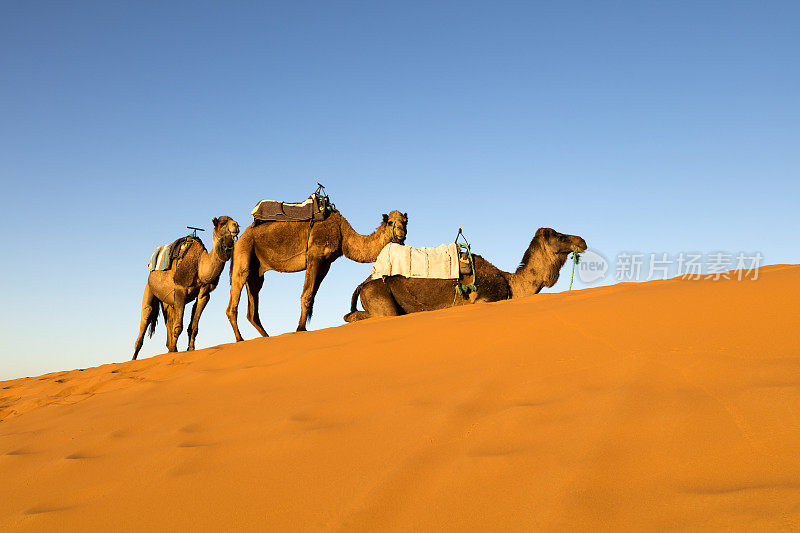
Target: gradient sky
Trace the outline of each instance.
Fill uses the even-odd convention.
[[[251,207],[261,198],[301,201],[322,181],[342,212],[362,234],[374,230],[382,214],[396,208],[409,213],[409,245],[432,246],[452,240],[461,225],[476,251],[503,269],[513,270],[538,226],[580,235],[611,261],[621,252],[761,252],[766,264],[800,262],[796,241],[800,169],[800,72],[798,68],[800,3],[790,1],[612,2],[45,2],[33,0],[0,3],[0,208],[3,224],[0,379],[129,360],[137,331],[147,261],[154,248],[185,233],[186,224],[210,228],[212,216],[230,215],[246,227]],[[339,259],[318,294],[311,330],[342,324],[352,290],[369,272],[370,266]],[[262,321],[272,335],[295,330],[303,274],[268,274],[262,294]],[[230,286],[225,273],[200,322],[198,349],[234,340],[225,313]],[[146,340],[141,358],[164,352],[165,332],[161,322],[156,336]],[[257,332],[240,316],[243,335],[252,339]],[[566,269],[554,291],[566,290],[570,271]]]

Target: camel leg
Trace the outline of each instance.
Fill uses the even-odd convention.
[[[190,347],[192,343],[192,328],[197,309],[198,303],[200,297],[199,294],[193,303],[192,308],[189,319],[189,323],[187,329],[187,335]],[[190,351],[190,348],[187,347],[187,351]]]
[[[269,337],[261,322],[259,314],[259,294],[264,282],[264,277],[256,275],[258,274],[251,271],[246,282],[246,288],[248,296],[248,312],[247,317],[250,322],[263,337]]]
[[[366,319],[372,317],[365,311],[357,311],[346,314],[344,317],[344,320],[349,323],[355,322]]]
[[[193,306],[191,318],[187,331],[189,337],[189,341],[187,351],[193,351],[195,348],[195,341],[197,334],[200,317],[205,307],[210,299],[210,292],[204,288],[198,295],[196,300]]]
[[[161,307],[163,317],[166,328],[167,339],[166,342],[167,350],[171,344],[172,340],[172,307],[167,304],[162,302]]]
[[[352,317],[357,320],[370,317],[383,316],[398,316],[405,313],[397,303],[387,283],[382,281],[377,281],[366,284],[362,289],[360,297],[364,309],[367,316],[360,315]]]
[[[241,292],[244,285],[249,276],[250,259],[247,255],[235,254],[232,260],[230,299],[226,310],[226,314],[232,327],[237,342],[244,340],[238,327],[238,307],[241,296]]]
[[[177,341],[179,336],[183,329],[183,318],[185,306],[185,295],[180,291],[175,291],[174,302],[174,306],[172,307],[170,328],[172,333],[168,347],[168,351],[173,352],[177,351]]]
[[[148,283],[145,288],[142,303],[141,312],[139,333],[134,345],[134,352],[132,360],[136,360],[139,352],[143,344],[143,339],[148,325],[157,319],[157,315],[159,311],[158,306],[158,301],[150,288]]]
[[[301,298],[301,314],[298,326],[297,331],[306,331],[306,326],[308,321],[313,313],[313,309],[314,299],[322,282],[329,270],[332,262],[328,260],[309,257],[307,261],[307,265],[304,286]]]

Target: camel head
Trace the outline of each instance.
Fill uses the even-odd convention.
[[[213,238],[215,244],[219,242],[224,253],[226,261],[231,255],[234,244],[239,233],[239,225],[235,220],[227,216],[211,219],[214,227]]]
[[[579,236],[560,233],[550,228],[539,228],[536,233],[534,239],[545,249],[556,255],[565,257],[572,252],[583,252],[587,249],[587,245],[584,239]]]
[[[390,242],[401,244],[404,244],[407,233],[408,218],[407,213],[401,213],[395,210],[388,214],[383,214],[383,219],[381,225],[381,229],[385,229],[390,234]]]

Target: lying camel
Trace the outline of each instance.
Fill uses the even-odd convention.
[[[183,328],[184,305],[195,300],[187,333],[189,337],[188,350],[194,350],[199,320],[204,308],[210,299],[210,294],[217,285],[225,263],[230,259],[239,230],[238,223],[230,217],[222,216],[211,220],[214,226],[212,251],[208,252],[200,240],[196,238],[190,241],[187,248],[180,258],[176,258],[169,270],[156,270],[150,272],[143,296],[139,334],[135,342],[133,358],[135,361],[142,346],[145,331],[149,325],[151,338],[155,329],[160,305],[167,327],[167,347],[170,352],[177,351],[177,340]]]
[[[347,323],[378,316],[394,316],[417,312],[441,309],[478,302],[491,302],[528,296],[538,293],[544,287],[552,287],[559,278],[559,272],[571,252],[584,252],[587,247],[585,240],[578,236],[563,234],[549,228],[539,228],[527,249],[517,270],[512,273],[502,271],[478,255],[473,255],[475,279],[472,274],[462,274],[460,280],[444,279],[409,278],[401,276],[390,276],[379,279],[368,279],[356,288],[351,301],[351,312],[343,317]],[[459,295],[456,291],[457,285],[473,283],[477,286],[477,291],[471,293],[469,298]],[[359,295],[365,311],[357,311],[357,303]]]

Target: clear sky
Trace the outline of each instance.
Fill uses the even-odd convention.
[[[154,248],[185,233],[186,224],[210,228],[213,216],[228,215],[247,226],[251,207],[261,198],[300,201],[322,181],[340,210],[360,233],[371,232],[390,209],[409,212],[409,245],[430,247],[452,240],[461,225],[477,252],[507,271],[514,268],[538,226],[579,235],[612,262],[607,283],[613,283],[613,262],[618,253],[761,252],[765,263],[797,263],[797,203],[800,198],[800,68],[800,3],[791,1],[609,2],[69,2],[32,0],[0,3],[0,210],[3,222],[0,323],[0,379],[128,360],[136,336],[147,261]],[[341,325],[352,290],[371,268],[342,258],[334,265],[319,294],[311,329]],[[262,294],[262,319],[271,335],[295,330],[303,274],[268,274]],[[234,340],[224,312],[230,291],[226,272],[200,322],[198,348]],[[146,340],[141,358],[166,351],[162,322],[155,337]],[[251,339],[257,333],[241,315],[242,335]],[[566,290],[570,271],[566,269],[554,291]]]

